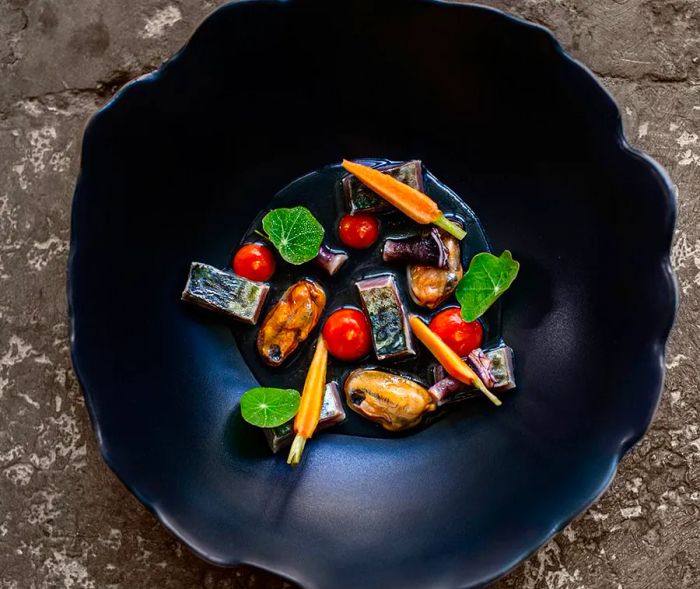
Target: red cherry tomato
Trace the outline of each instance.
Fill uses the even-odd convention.
[[[354,215],[344,215],[339,222],[339,236],[342,242],[349,247],[356,249],[365,249],[371,246],[377,239],[379,235],[379,224],[377,218],[369,214],[358,213]]]
[[[483,338],[483,327],[479,321],[466,322],[462,319],[459,308],[453,307],[444,310],[435,315],[430,322],[429,327],[433,331],[454,351],[461,357],[465,357],[473,350],[481,346]]]
[[[235,254],[232,265],[233,271],[238,275],[247,278],[251,280],[264,282],[270,279],[274,273],[276,268],[276,264],[274,256],[270,250],[264,245],[256,243],[251,243],[242,246]]]
[[[322,332],[330,354],[338,359],[348,361],[358,360],[369,353],[371,346],[371,334],[369,322],[363,312],[353,308],[342,308],[332,313],[325,322]]]

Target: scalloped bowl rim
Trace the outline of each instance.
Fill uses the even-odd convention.
[[[623,128],[620,108],[615,99],[589,68],[567,52],[548,28],[495,8],[477,3],[463,3],[452,0],[421,0],[429,4],[457,6],[467,10],[479,10],[489,12],[516,25],[547,36],[551,40],[558,58],[581,70],[595,83],[614,109],[617,143],[618,148],[627,156],[642,161],[655,173],[671,214],[667,229],[668,252],[661,259],[663,273],[673,297],[669,323],[650,345],[656,348],[661,378],[655,405],[646,422],[642,423],[635,433],[620,440],[617,450],[612,456],[607,474],[598,487],[581,506],[565,516],[545,534],[529,552],[521,555],[506,565],[496,574],[464,589],[487,585],[506,575],[531,556],[573,520],[592,506],[606,491],[614,478],[621,459],[645,435],[658,408],[665,381],[665,347],[677,313],[679,299],[677,279],[671,265],[670,249],[677,212],[677,203],[672,181],[664,168],[649,155],[629,144]],[[279,576],[291,582],[302,585],[304,581],[272,567],[248,560],[230,559],[221,562],[202,551],[186,537],[185,532],[169,522],[166,516],[153,501],[146,499],[120,472],[114,463],[95,416],[91,398],[84,387],[76,356],[74,343],[75,335],[74,323],[75,315],[72,301],[71,272],[76,240],[74,218],[72,214],[67,287],[68,311],[70,326],[71,359],[79,383],[83,391],[91,422],[103,460],[122,483],[157,519],[172,534],[195,554],[207,562],[220,567],[252,566]],[[108,110],[131,88],[139,84],[157,81],[163,69],[180,58],[187,50],[193,36],[202,24],[233,5],[244,3],[252,3],[270,0],[232,0],[216,8],[204,18],[194,30],[186,44],[155,70],[132,80],[119,89],[110,100],[92,115],[85,126],[84,136],[102,113]],[[287,3],[291,0],[272,0],[276,3]]]

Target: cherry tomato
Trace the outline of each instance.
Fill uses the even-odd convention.
[[[377,218],[369,214],[360,213],[353,215],[344,215],[339,222],[339,236],[342,242],[349,247],[356,249],[365,249],[371,246],[377,239],[379,235],[379,224]]]
[[[483,335],[483,327],[479,321],[466,322],[462,319],[459,307],[451,307],[440,312],[432,318],[429,325],[430,329],[436,333],[447,345],[461,357],[465,357],[473,350],[481,346]]]
[[[274,273],[276,268],[276,264],[274,256],[270,249],[264,245],[256,243],[250,243],[242,246],[235,254],[232,265],[233,271],[238,275],[247,278],[251,280],[264,282],[270,279]]]
[[[369,322],[364,313],[355,308],[342,308],[333,312],[325,322],[322,332],[330,354],[338,359],[348,361],[358,360],[369,353],[371,346],[371,332]]]

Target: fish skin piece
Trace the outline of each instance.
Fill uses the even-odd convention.
[[[397,289],[394,275],[388,274],[370,278],[356,282],[356,287],[360,296],[363,308],[369,319],[371,328],[374,351],[378,360],[394,360],[415,355],[412,332],[409,326],[404,307]]]
[[[256,323],[269,291],[269,286],[265,283],[256,282],[229,272],[225,272],[204,263],[192,262],[186,286],[181,296],[181,300],[221,313],[232,319],[251,325]]]

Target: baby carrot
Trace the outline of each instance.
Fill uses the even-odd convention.
[[[308,370],[302,393],[299,409],[294,420],[294,430],[296,434],[288,456],[287,463],[293,466],[299,465],[306,441],[311,438],[317,426],[320,416],[323,401],[326,382],[327,359],[328,355],[326,343],[322,335],[318,339],[314,355]]]
[[[501,401],[490,391],[485,386],[477,374],[434,332],[417,316],[411,314],[410,319],[410,324],[413,331],[418,338],[429,350],[452,377],[466,384],[475,386],[497,406],[501,406]]]
[[[342,165],[349,172],[356,176],[358,180],[367,186],[414,221],[420,224],[427,224],[431,223],[445,230],[459,240],[466,236],[466,232],[458,225],[446,218],[432,199],[423,193],[376,169],[357,163],[343,160]]]

